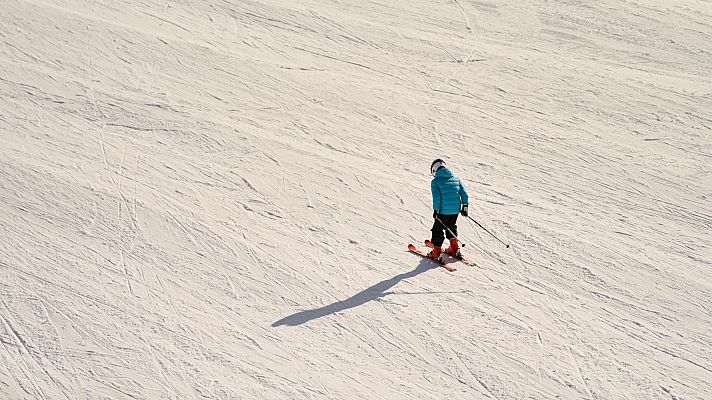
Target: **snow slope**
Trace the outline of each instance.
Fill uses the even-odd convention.
[[[193,0],[1,0],[0,5],[0,399],[712,399],[712,3],[708,0],[495,1]],[[472,216],[513,246],[508,250],[472,223],[459,221],[466,253],[479,264],[450,273],[404,251],[407,243],[427,239],[431,220],[428,165],[443,156],[470,189]]]

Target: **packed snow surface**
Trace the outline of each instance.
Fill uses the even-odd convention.
[[[565,1],[523,0],[299,0],[0,0],[0,399],[534,399],[712,400],[712,4],[711,0]],[[472,217],[512,247],[506,247],[466,218],[458,221],[465,254],[478,263],[451,273],[406,250],[407,243],[423,244],[432,223],[429,164],[442,157],[470,191]]]

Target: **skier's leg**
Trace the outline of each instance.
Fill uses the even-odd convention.
[[[443,233],[444,229],[445,229],[443,225],[436,218],[433,225],[431,232],[431,241],[435,247],[441,247],[444,241],[445,237]]]
[[[455,257],[461,257],[461,254],[459,250],[459,243],[457,237],[457,228],[456,221],[457,223],[458,214],[453,215],[449,215],[447,219],[443,221],[449,229],[447,232],[447,238],[449,239],[450,245],[448,249],[447,248],[447,253]]]
[[[441,219],[447,228],[445,231],[447,239],[454,239],[457,235],[457,227],[456,223],[459,214],[441,216]]]

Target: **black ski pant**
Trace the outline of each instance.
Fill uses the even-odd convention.
[[[431,241],[436,247],[441,247],[446,236],[449,240],[457,236],[457,227],[456,223],[459,214],[447,215],[438,214],[436,219],[434,220],[434,224],[431,230],[432,234]],[[445,228],[449,228],[449,230]]]

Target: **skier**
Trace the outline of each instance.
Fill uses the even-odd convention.
[[[433,178],[431,182],[431,189],[433,201],[433,213],[434,223],[432,229],[431,241],[434,247],[427,256],[438,261],[443,252],[442,245],[446,236],[449,240],[450,246],[445,252],[453,257],[462,258],[457,237],[457,228],[456,224],[459,213],[467,218],[468,212],[468,195],[461,181],[445,166],[445,162],[441,159],[436,159],[431,164],[431,174]]]

